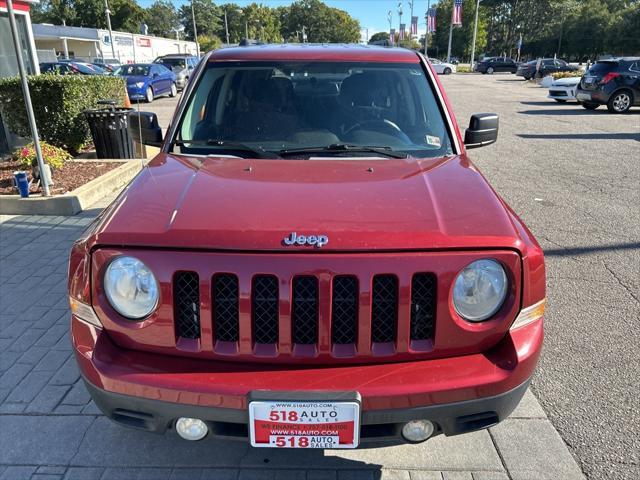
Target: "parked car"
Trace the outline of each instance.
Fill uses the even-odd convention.
[[[51,62],[44,62],[39,64],[40,70],[41,73],[65,75],[106,75],[108,72],[98,66],[83,62],[79,62],[71,60],[63,60],[65,61]]]
[[[485,74],[492,74],[495,72],[505,72],[516,73],[518,65],[512,58],[506,57],[487,57],[475,64],[475,71]]]
[[[546,58],[540,60],[540,65],[538,70],[538,60],[535,60],[518,65],[516,73],[517,76],[522,76],[526,80],[536,77],[537,78],[541,78],[552,73],[559,72],[565,72],[578,71],[579,67],[572,65],[561,59]]]
[[[548,97],[560,103],[576,100],[575,94],[582,77],[575,77],[563,78],[553,81],[549,89],[549,93]]]
[[[448,75],[452,73],[457,71],[457,66],[451,63],[448,63],[434,58],[430,58],[429,60],[437,74],[441,74]]]
[[[179,90],[184,89],[193,71],[199,62],[199,58],[195,56],[182,54],[173,54],[159,57],[154,60],[154,63],[158,63],[163,65],[173,71],[176,75],[176,84]]]
[[[640,57],[624,57],[597,61],[582,78],[577,90],[576,97],[580,104],[586,109],[593,110],[605,104],[611,113],[625,113],[633,106],[640,106]]]
[[[122,64],[118,59],[110,58],[94,58],[92,62],[93,64],[101,67],[109,72],[111,72],[118,68]]]
[[[463,140],[436,76],[420,54],[401,48],[287,44],[274,46],[224,48],[207,54],[165,137],[153,112],[130,112],[133,139],[162,149],[72,247],[69,265],[69,292],[73,349],[90,394],[105,415],[121,425],[159,433],[171,428],[187,441],[209,436],[246,441],[255,447],[290,448],[351,448],[401,442],[418,443],[438,434],[455,435],[486,428],[508,417],[527,389],[542,349],[545,296],[544,253],[528,230],[467,157],[466,150],[491,144],[498,138],[497,114],[473,114]]]
[[[126,78],[127,90],[130,100],[143,100],[150,103],[157,97],[163,95],[168,95],[174,98],[177,94],[176,76],[173,72],[162,65],[156,64],[127,64],[121,66],[113,72],[114,75],[121,76]]]

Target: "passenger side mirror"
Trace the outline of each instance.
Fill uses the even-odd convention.
[[[499,126],[499,118],[497,114],[493,113],[481,113],[472,115],[470,119],[469,126],[466,131],[465,134],[464,142],[467,149],[477,148],[489,145],[495,143],[497,139]]]
[[[156,114],[151,112],[130,112],[128,120],[129,132],[133,141],[143,145],[159,147],[163,144],[163,136],[161,126],[160,128]]]

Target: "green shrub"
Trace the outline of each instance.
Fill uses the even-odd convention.
[[[473,71],[471,67],[472,66],[462,65],[458,65],[456,71],[457,69],[457,73],[472,73]]]
[[[64,149],[51,145],[45,142],[40,142],[41,149],[44,162],[48,164],[54,169],[61,168],[66,160],[71,158],[70,154]],[[31,168],[37,165],[37,160],[34,143],[31,143],[23,147],[16,149],[13,154],[12,160],[20,162],[22,168],[26,170]]]
[[[40,137],[51,144],[75,153],[90,139],[90,132],[83,111],[92,108],[96,108],[98,100],[114,100],[120,105],[124,104],[125,92],[125,84],[122,78],[113,76],[55,75],[29,76],[28,82],[37,125]],[[0,108],[8,128],[18,135],[27,137],[31,135],[20,82],[17,77],[0,79]]]

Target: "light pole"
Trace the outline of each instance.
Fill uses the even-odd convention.
[[[430,4],[430,0],[428,0],[428,4],[427,9],[425,15],[426,24],[425,41],[424,51],[425,57],[429,58],[428,57],[428,48],[429,30],[429,26]]]
[[[194,6],[193,0],[191,0],[191,7],[192,19],[194,36],[194,40],[196,44],[196,46],[197,56],[200,57],[200,50],[198,40],[197,30],[195,17]]]
[[[410,40],[412,37],[412,33],[413,13],[414,2],[413,0],[409,0],[410,12]]]
[[[456,1],[452,2],[452,12],[450,20],[450,28],[448,42],[447,58],[447,62],[450,62],[452,43],[453,23],[453,14],[455,7],[455,2]]]
[[[402,29],[402,13],[403,15],[402,1],[398,2],[398,6],[399,22],[399,33]],[[400,34],[404,39],[404,32],[401,32]]]
[[[392,17],[393,15],[391,10],[389,10],[388,13],[387,18],[389,25],[389,35],[390,45],[392,45],[395,43],[395,39],[393,38],[391,38],[392,20],[393,20]]]
[[[472,45],[470,65],[472,70],[473,70],[474,60],[475,56],[475,52],[477,32],[478,21],[479,5],[481,0],[477,0],[475,15],[474,26],[473,36],[472,41]]]
[[[224,15],[225,31],[226,39],[226,43],[228,46],[230,42],[229,37],[228,22],[227,15],[227,11],[225,7],[224,11]]]
[[[22,56],[21,45],[18,34],[12,0],[6,0],[7,9],[9,18],[10,27],[13,39],[14,46],[23,93],[26,110],[33,139],[37,162],[40,174],[40,179],[44,196],[50,196],[48,181],[48,177],[45,171],[44,165],[37,127],[29,90],[27,79],[27,74]]]
[[[108,0],[104,0],[105,10],[106,19],[108,31],[109,31],[109,35],[112,52],[112,57],[116,59],[115,49],[112,30],[110,16],[110,12],[108,4]]]

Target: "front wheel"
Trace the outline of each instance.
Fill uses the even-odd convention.
[[[489,74],[493,74],[494,72],[494,71],[493,67],[488,67],[486,71]]]
[[[581,103],[581,106],[586,109],[589,110],[596,110],[599,106],[599,104],[598,103],[588,102],[583,102],[585,103]]]
[[[631,93],[625,90],[613,94],[607,103],[607,107],[609,112],[618,114],[622,113],[626,113],[630,108],[632,104],[632,100]]]
[[[154,95],[153,91],[151,87],[148,87],[145,94],[146,100],[147,103],[151,103],[154,99]]]
[[[444,69],[444,74],[447,75],[448,75],[452,73],[452,70],[448,67]]]
[[[175,83],[172,83],[171,86],[170,93],[170,97],[174,98],[177,94],[177,87]]]

